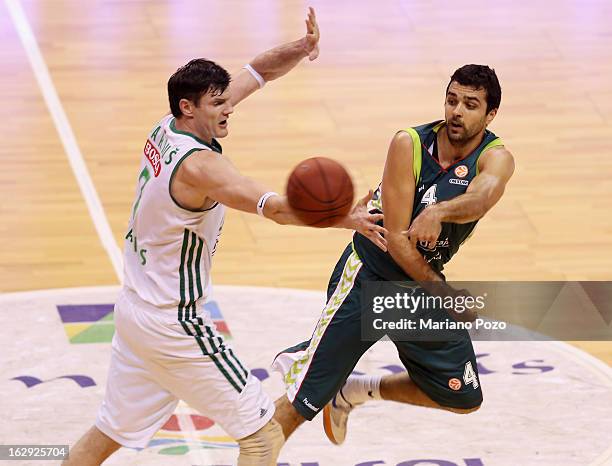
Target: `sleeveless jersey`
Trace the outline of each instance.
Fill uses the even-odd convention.
[[[125,286],[131,289],[143,300],[156,306],[178,309],[178,319],[182,320],[195,316],[196,307],[202,298],[206,299],[209,294],[211,262],[223,225],[225,207],[217,202],[207,210],[193,211],[180,207],[170,194],[170,184],[181,163],[194,152],[202,150],[214,151],[221,154],[221,147],[215,139],[209,144],[193,135],[176,129],[174,116],[168,115],[161,120],[150,133],[144,147],[141,161],[136,193],[124,246]]]
[[[412,214],[412,221],[429,205],[448,200],[465,193],[469,184],[478,173],[478,160],[481,154],[492,147],[503,146],[503,141],[490,131],[486,130],[482,141],[472,153],[445,169],[441,167],[437,159],[437,131],[444,126],[444,120],[406,129],[411,136],[413,144],[413,170],[416,183]],[[442,270],[444,266],[458,250],[460,246],[472,233],[478,222],[474,221],[466,224],[442,223],[442,228],[435,247],[428,248],[426,244],[417,243],[417,249],[435,271],[443,278]],[[384,252],[359,233],[355,233],[353,240],[355,250],[366,266],[385,280],[396,281],[412,280],[394,260],[390,254]],[[370,212],[382,213],[382,183],[377,189],[368,206]]]

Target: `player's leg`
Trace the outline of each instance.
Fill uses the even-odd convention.
[[[479,402],[469,404],[468,407],[462,408],[446,405],[435,401],[413,381],[407,373],[386,376],[381,379],[380,393],[382,399],[426,407],[441,409],[460,414],[468,414],[477,410],[481,407]]]
[[[281,426],[275,419],[271,419],[260,429],[254,433],[246,437],[237,440],[240,451],[238,459],[237,466],[276,466],[279,453],[285,441]]]
[[[455,339],[448,341],[395,341],[401,361],[409,372],[381,377],[371,376],[349,376],[347,380],[335,398],[336,403],[326,406],[325,416],[332,419],[335,429],[331,436],[326,430],[329,439],[336,444],[342,443],[346,435],[346,427],[349,414],[356,407],[370,400],[382,399],[420,406],[445,410],[462,414],[470,413],[477,410],[482,402],[482,393],[479,382],[475,355],[468,332],[458,333]],[[447,319],[445,314],[437,317]]]
[[[211,318],[202,311],[197,317],[181,321],[177,328],[177,335],[171,353],[182,357],[163,362],[165,370],[157,375],[160,382],[177,397],[185,401],[192,407],[215,422],[239,443],[238,466],[267,466],[276,465],[276,459],[284,442],[281,426],[272,419],[275,408],[269,396],[264,392],[260,381],[252,375],[246,366],[236,355],[233,349],[217,331]]]
[[[97,427],[92,426],[77,442],[70,450],[69,457],[62,462],[62,466],[98,466],[112,454],[122,446],[103,433]]]
[[[427,337],[438,337],[438,340],[422,341],[416,339],[395,342],[401,360],[407,370],[407,374],[399,374],[385,377],[381,382],[381,393],[383,398],[390,400],[446,410],[458,413],[469,413],[478,409],[482,402],[482,392],[479,379],[476,359],[469,333],[465,329],[454,332],[437,331]],[[454,321],[443,309],[425,310],[423,318],[447,322]]]
[[[286,439],[305,420],[312,420],[337,392],[363,354],[373,343],[361,340],[361,281],[368,279],[367,270],[362,267],[361,261],[350,245],[342,255],[332,275],[328,291],[328,300],[321,317],[310,340],[283,351],[275,359],[272,367],[283,374],[288,393],[276,401],[276,410],[275,418],[282,426]]]
[[[105,395],[94,426],[83,436],[71,450],[67,465],[99,464],[121,446],[136,448],[144,448],[152,437],[167,420],[174,410],[178,402],[176,398],[152,379],[151,371],[147,367],[147,361],[135,352],[134,341],[138,342],[138,351],[145,353],[151,351],[160,344],[157,338],[153,340],[143,333],[143,323],[133,319],[139,314],[135,309],[133,304],[122,292],[115,307],[115,320],[116,330],[113,341]],[[149,342],[154,345],[148,348]]]

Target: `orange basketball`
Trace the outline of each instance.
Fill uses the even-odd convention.
[[[349,174],[343,166],[334,160],[323,157],[313,157],[300,162],[292,171],[288,180],[286,192],[289,204],[299,219],[309,226],[322,228],[332,226],[349,213],[352,207],[354,196],[353,184]]]

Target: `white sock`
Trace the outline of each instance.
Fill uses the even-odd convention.
[[[347,402],[353,405],[360,404],[370,400],[381,399],[380,390],[380,383],[382,376],[356,375],[350,375],[341,390],[341,394]]]

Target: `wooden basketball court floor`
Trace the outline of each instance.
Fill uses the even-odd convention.
[[[303,158],[319,154],[337,159],[348,166],[360,195],[379,182],[389,140],[397,129],[443,118],[443,94],[452,70],[466,63],[484,63],[496,68],[503,90],[501,109],[490,128],[503,138],[516,159],[516,172],[499,204],[482,220],[474,236],[446,269],[451,280],[612,280],[612,244],[612,3],[602,0],[464,2],[391,0],[372,1],[224,0],[129,0],[3,0],[0,4],[0,118],[3,126],[0,147],[0,292],[119,284],[121,246],[134,193],[137,167],[146,132],[167,111],[166,80],[173,71],[192,57],[208,57],[235,71],[262,50],[302,36],[307,5],[315,6],[321,30],[321,57],[313,63],[305,62],[284,78],[270,84],[237,107],[230,120],[230,136],[222,141],[224,152],[245,173],[280,191],[291,168]],[[283,227],[250,215],[229,211],[213,269],[214,283],[323,290],[333,266],[350,235],[347,231]],[[578,346],[611,365],[612,349],[610,342],[575,342]]]

